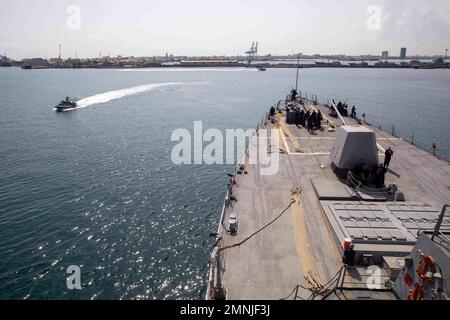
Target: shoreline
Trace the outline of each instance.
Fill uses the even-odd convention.
[[[30,70],[53,69],[163,69],[178,68],[182,69],[201,68],[236,68],[257,69],[261,67],[268,69],[294,69],[298,68],[302,69],[321,68],[353,69],[410,69],[423,70],[446,69],[450,69],[450,64],[443,65],[427,66],[401,65],[392,64],[392,65],[357,65],[314,64],[301,64],[298,66],[295,64],[261,64],[250,66],[243,64],[226,65],[216,64],[204,64],[200,65],[169,65],[121,66],[112,65],[110,66],[66,66],[68,67],[60,66],[32,66]],[[21,68],[21,66],[4,66],[0,68]]]

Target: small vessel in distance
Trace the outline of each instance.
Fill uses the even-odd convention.
[[[71,110],[77,107],[77,102],[74,100],[72,100],[68,97],[66,97],[66,99],[61,101],[61,102],[55,107],[57,112],[59,112]]]
[[[260,67],[259,66],[258,71],[266,71],[266,68],[262,67]]]

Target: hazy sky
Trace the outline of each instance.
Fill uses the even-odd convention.
[[[73,57],[76,50],[79,57],[98,57],[100,50],[103,54],[144,56],[163,55],[167,52],[177,55],[243,54],[250,46],[252,41],[259,40],[261,54],[282,54],[294,52],[332,54],[380,54],[382,50],[388,50],[392,54],[398,55],[401,46],[408,47],[408,54],[443,54],[445,49],[450,47],[450,0],[254,0],[108,0],[0,0],[0,52],[16,58],[35,57],[57,57],[59,43],[63,44],[63,57]]]

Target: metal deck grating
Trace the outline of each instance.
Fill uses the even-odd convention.
[[[341,229],[342,234],[346,237],[350,237],[357,243],[362,243],[366,242],[371,243],[403,244],[414,243],[417,236],[417,230],[421,229],[432,230],[434,227],[439,215],[439,211],[426,204],[410,203],[371,203],[343,201],[321,201],[324,208],[328,208],[327,212],[332,213]],[[449,221],[444,221],[444,225],[449,223]]]

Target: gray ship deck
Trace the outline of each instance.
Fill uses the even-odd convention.
[[[324,124],[325,130],[311,134],[303,128],[286,124],[284,116],[280,116],[278,126],[270,125],[279,131],[282,138],[280,158],[280,169],[276,175],[264,176],[259,174],[260,166],[245,164],[247,174],[237,175],[237,185],[234,191],[238,201],[226,209],[223,218],[223,225],[227,225],[230,214],[235,214],[239,222],[239,234],[233,237],[222,229],[219,247],[223,248],[238,243],[279,215],[290,204],[292,188],[299,186],[302,188],[298,206],[293,205],[287,212],[267,228],[240,246],[222,251],[220,257],[221,280],[227,292],[227,299],[280,299],[288,296],[297,285],[309,286],[304,276],[310,269],[323,284],[333,278],[342,266],[339,246],[314,189],[312,181],[329,182],[331,187],[341,183],[331,168],[329,152],[337,133],[327,131],[328,126]],[[450,167],[448,162],[440,159],[410,143],[372,126],[367,125],[375,132],[379,146],[380,161],[384,161],[384,150],[390,146],[395,152],[386,179],[386,185],[395,184],[404,193],[407,202],[427,203],[438,209],[450,200]],[[345,294],[345,298],[391,299],[395,297],[390,293],[382,292],[360,293],[353,291]],[[339,121],[328,117],[328,109],[320,105],[313,107],[320,109],[329,122],[339,126]],[[346,118],[348,124],[357,124],[354,120]],[[335,194],[344,192],[336,187]]]

